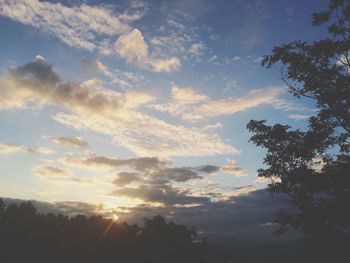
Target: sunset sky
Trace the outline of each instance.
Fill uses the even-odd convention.
[[[256,212],[265,195],[261,190],[267,183],[257,179],[256,170],[262,166],[264,151],[250,143],[246,124],[252,119],[267,119],[270,124],[278,123],[288,124],[296,128],[306,128],[308,117],[315,111],[311,101],[294,99],[287,91],[280,77],[280,66],[268,70],[261,67],[262,56],[268,54],[274,46],[296,40],[315,41],[325,36],[325,28],[312,28],[310,14],[325,9],[328,2],[324,0],[243,0],[93,1],[77,1],[0,0],[0,196],[4,197],[54,202],[63,209],[69,210],[86,202],[79,209],[99,212],[116,219],[159,213],[186,223],[186,219],[199,226],[222,220],[222,226],[232,225],[235,219],[243,221],[249,214],[268,214],[265,210]],[[235,232],[230,228],[211,230],[219,232]],[[251,205],[246,211],[245,204]]]

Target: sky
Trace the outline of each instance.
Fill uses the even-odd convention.
[[[321,39],[326,35],[326,29],[311,27],[311,14],[326,9],[326,0],[246,0],[92,1],[77,1],[0,0],[0,197],[30,199],[52,204],[62,211],[97,212],[117,220],[131,220],[153,214],[161,214],[176,221],[199,226],[204,232],[242,237],[251,233],[265,233],[271,226],[271,210],[285,205],[285,199],[277,196],[272,203],[263,189],[267,182],[257,177],[257,169],[263,166],[264,149],[257,148],[249,141],[250,135],[246,127],[250,119],[267,120],[269,124],[281,123],[302,129],[307,126],[307,118],[315,112],[312,101],[296,99],[289,93],[280,77],[281,65],[268,69],[261,67],[262,56],[269,54],[274,46],[299,39],[310,41]]]

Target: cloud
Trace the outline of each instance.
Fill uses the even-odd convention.
[[[112,191],[111,195],[119,196],[123,196],[129,198],[136,199],[140,199],[147,203],[153,203],[167,205],[184,204],[201,203],[209,201],[209,199],[205,197],[201,197],[189,196],[179,189],[167,184],[143,184],[136,188],[126,187],[117,189]]]
[[[162,104],[150,104],[149,107],[162,112],[168,112],[175,116],[179,116],[185,120],[195,121],[200,120],[233,114],[266,104],[274,105],[279,95],[286,91],[282,88],[274,87],[259,89],[251,91],[245,96],[238,98],[230,98],[218,100],[212,100],[204,94],[201,94],[190,88],[180,88],[174,85],[172,87],[172,99],[170,103]]]
[[[85,115],[81,116],[71,114],[59,113],[54,116],[55,120],[69,127],[79,130],[89,130],[111,136],[117,144],[130,150],[140,156],[161,156],[165,157],[172,156],[198,156],[213,155],[227,153],[235,153],[239,152],[236,148],[225,144],[218,135],[205,133],[194,128],[189,129],[183,126],[170,124],[148,115],[143,114],[139,112],[129,112],[128,119],[112,120],[105,117],[102,119],[92,119]]]
[[[10,76],[0,77],[0,90],[3,95],[0,103],[0,107],[5,108],[25,108],[32,104],[39,106],[58,104],[78,112],[84,111],[93,114],[97,112],[113,115],[121,108],[118,95],[101,90],[96,90],[89,86],[90,83],[80,85],[72,83],[63,83],[60,78],[51,65],[41,58],[36,60],[20,67],[10,69]]]
[[[237,161],[233,160],[229,160],[227,164],[221,168],[222,170],[223,171],[230,174],[234,176],[240,177],[247,176],[247,173],[241,168],[237,166]]]
[[[217,60],[218,58],[218,56],[217,55],[213,55],[207,62],[207,63],[211,63]]]
[[[172,85],[171,90],[173,100],[181,104],[196,104],[202,102],[207,101],[210,99],[205,95],[201,94],[198,92],[190,88],[181,88],[175,85]]]
[[[222,128],[223,126],[223,124],[219,122],[214,123],[216,124],[208,124],[201,128],[201,130],[206,130],[215,129]]]
[[[288,118],[296,121],[306,120],[311,116],[309,115],[293,114],[291,115],[289,115]]]
[[[113,182],[113,184],[118,185],[116,186],[123,187],[129,185],[132,183],[144,182],[143,181],[143,180],[140,176],[140,174],[133,172],[119,172],[117,176],[119,176]]]
[[[109,68],[100,61],[95,59],[89,58],[82,58],[79,63],[82,70],[85,74],[92,76],[101,75],[113,78],[115,76],[114,75],[109,69]]]
[[[33,171],[36,175],[49,179],[60,179],[72,176],[72,173],[68,170],[56,167],[49,165],[39,165],[35,167],[34,167]]]
[[[97,170],[104,169],[112,169],[117,168],[123,166],[127,166],[138,171],[144,171],[142,172],[153,170],[157,170],[164,166],[167,162],[155,157],[144,157],[125,159],[119,159],[111,158],[103,156],[94,156],[86,158],[79,158],[70,155],[66,155],[65,157],[60,160],[61,163],[68,166]]]
[[[174,57],[163,59],[156,58],[150,57],[149,52],[149,48],[140,30],[135,27],[131,32],[121,35],[117,40],[115,44],[115,49],[118,54],[129,63],[136,65],[140,67],[145,68],[151,67],[154,71],[159,72],[169,72],[178,69],[181,65],[179,58]]]
[[[220,168],[219,166],[207,165],[203,165],[205,166],[201,166],[197,168],[199,170],[197,171],[203,172],[209,174],[217,172],[221,169]]]
[[[273,108],[277,110],[288,111],[297,111],[301,112],[310,111],[310,107],[309,109],[308,107],[292,101],[288,101],[284,99],[275,99],[272,104]]]
[[[164,168],[157,171],[154,171],[152,174],[153,177],[164,177],[170,180],[177,182],[184,182],[195,179],[202,179],[202,177],[198,175],[196,171],[189,167],[177,167],[173,168]]]
[[[8,17],[23,24],[30,25],[44,32],[57,37],[66,44],[70,46],[86,49],[91,51],[96,49],[100,38],[108,38],[128,32],[130,29],[129,23],[139,19],[143,16],[142,12],[134,10],[130,15],[125,14],[117,14],[109,7],[100,5],[94,6],[83,4],[73,7],[69,7],[59,3],[53,3],[45,1],[31,0],[4,0],[0,6],[0,15]]]
[[[184,112],[191,111],[197,105],[211,100],[208,96],[207,96],[190,87],[180,87],[172,83],[171,90],[171,102],[164,104],[153,104],[149,105],[149,107],[157,110],[163,112],[168,112],[173,115],[176,116],[182,115]]]
[[[226,115],[230,115],[238,112],[243,111],[265,104],[269,104],[273,103],[277,96],[283,92],[284,89],[278,88],[271,87],[273,88],[267,88],[250,91],[247,95],[240,98],[231,98],[207,102],[199,105],[190,112],[186,112],[181,115],[183,119],[192,121]]]
[[[0,144],[0,154],[8,154],[21,153],[40,154],[52,154],[54,151],[48,148],[44,147],[29,147],[22,145],[21,145],[14,143],[2,143],[4,144]]]
[[[262,60],[263,62],[264,57],[260,56],[256,58],[255,57],[254,62],[257,64],[261,64]]]
[[[155,59],[155,58],[151,60],[151,66],[152,66],[154,71],[157,72],[168,72],[177,70],[180,68],[181,64],[180,60],[176,57],[170,57],[172,58],[164,59]]]
[[[128,92],[120,93],[101,87],[102,83],[93,79],[80,84],[63,82],[53,67],[42,58],[38,59],[23,66],[11,69],[9,75],[0,77],[0,109],[40,107],[55,105],[59,106],[67,111],[66,113],[59,113],[53,116],[55,120],[69,127],[79,130],[85,129],[110,136],[115,143],[130,150],[140,156],[175,156],[182,155],[187,156],[194,155],[198,156],[238,152],[235,148],[224,143],[218,135],[209,133],[193,128],[188,128],[184,126],[171,124],[150,115],[141,112],[137,110],[144,105],[149,105],[153,97],[147,93],[137,92]]]
[[[78,137],[74,137],[56,136],[51,136],[47,138],[54,143],[57,144],[64,146],[80,148],[83,148],[88,146],[88,143],[82,140],[82,138]]]
[[[203,55],[204,50],[205,52],[206,46],[206,45],[202,43],[195,43],[190,46],[192,47],[190,47],[188,52],[191,57],[197,57]]]
[[[223,173],[227,173],[237,177],[247,176],[248,174],[241,168],[237,165],[237,161],[235,160],[228,160],[227,164],[223,165],[224,166],[206,165],[200,166],[195,169],[198,171],[203,172],[209,174],[215,174],[220,172]]]
[[[69,46],[76,47],[92,51],[96,50],[105,55],[109,55],[118,54],[129,63],[158,72],[169,72],[178,69],[181,65],[180,60],[176,57],[164,58],[160,58],[153,54],[149,54],[148,47],[140,30],[136,28],[131,28],[131,23],[143,17],[147,9],[146,5],[135,5],[131,3],[131,8],[127,9],[122,13],[117,13],[114,9],[112,5],[92,5],[82,4],[70,7],[62,4],[36,0],[26,0],[22,1],[14,0],[5,0],[0,6],[0,15],[4,16],[24,24],[32,26],[47,34],[55,36]],[[93,67],[100,73],[110,77],[113,74],[98,61],[94,61],[84,60],[82,66],[86,69]],[[113,47],[111,43],[114,36],[119,36]],[[98,64],[92,65],[93,62]]]
[[[114,77],[112,83],[117,85],[125,89],[129,89],[133,87],[134,86],[130,83],[117,77]]]
[[[148,58],[148,46],[145,41],[141,31],[135,28],[130,33],[120,36],[117,40],[115,44],[115,48],[117,53],[122,57],[129,63],[134,63],[138,64],[142,66],[146,66]]]
[[[94,156],[86,158],[81,158],[70,155],[66,155],[65,157],[59,160],[63,164],[67,166],[96,170],[116,169],[124,166],[142,173],[144,177],[161,178],[167,181],[183,182],[195,179],[201,179],[202,177],[198,175],[196,169],[191,167],[166,167],[170,162],[154,157],[144,157],[125,159],[120,159],[110,158],[103,156]],[[134,173],[126,175],[134,178],[138,175]]]

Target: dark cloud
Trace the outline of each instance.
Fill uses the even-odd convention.
[[[119,172],[117,176],[117,179],[114,180],[113,183],[114,184],[120,187],[122,187],[130,184],[134,182],[143,182],[143,180],[140,176],[140,174],[133,172]]]
[[[193,168],[183,167],[177,167],[175,168],[167,168],[161,169],[151,174],[154,177],[164,177],[177,182],[183,182],[194,179],[202,179],[202,177],[198,175],[198,173],[193,170],[191,169]]]
[[[209,174],[214,173],[220,171],[220,167],[219,166],[207,165],[203,165],[205,166],[201,166],[197,168],[198,170],[198,171]]]
[[[28,78],[32,80],[38,81],[49,85],[54,85],[60,82],[61,80],[60,76],[54,70],[52,65],[46,62],[46,61],[43,57],[39,56],[38,55],[34,62],[30,62],[22,66],[15,68],[10,69],[9,71],[10,75],[11,75],[16,78]]]
[[[156,203],[160,203],[166,205],[185,204],[204,203],[209,201],[209,198],[205,197],[200,197],[190,196],[185,192],[168,184],[160,183],[155,183],[158,181],[153,181],[147,184],[142,184],[137,188],[133,188],[127,187],[116,189],[110,195],[120,196],[124,196],[130,198],[134,198],[141,199],[146,202]]]
[[[99,113],[114,115],[123,107],[117,95],[94,89],[92,82],[79,84],[62,81],[59,75],[54,69],[52,65],[46,62],[45,57],[37,56],[35,60],[22,66],[9,69],[9,77],[2,80],[2,84],[7,89],[8,95],[12,99],[16,97],[23,100],[22,104],[26,105],[28,101],[34,103],[41,105],[57,104],[70,110],[77,111],[83,110],[94,114]],[[25,91],[25,96],[21,92]]]

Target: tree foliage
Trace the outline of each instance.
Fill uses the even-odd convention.
[[[186,262],[190,263],[201,262],[201,249],[199,245],[193,243],[194,233],[185,226],[166,221],[160,216],[144,219],[146,223],[142,226],[118,223],[100,216],[87,217],[83,215],[71,216],[49,214],[45,215],[38,213],[33,205],[29,202],[7,205],[0,199],[0,262],[7,263],[45,263],[49,262],[56,263],[81,263],[107,263],[111,262],[140,263]]]
[[[276,222],[280,224],[280,228],[276,233],[282,235],[290,226],[300,231],[315,244],[330,244],[335,242],[340,246],[349,245],[350,225],[350,126],[350,0],[331,0],[327,10],[313,15],[313,27],[328,25],[329,38],[309,43],[302,41],[296,41],[273,48],[272,54],[264,57],[262,65],[269,68],[278,62],[282,64],[282,78],[293,95],[300,98],[304,97],[314,100],[317,110],[316,114],[310,118],[307,131],[293,130],[291,126],[278,124],[271,126],[267,125],[265,121],[250,121],[247,127],[253,134],[250,140],[258,146],[265,148],[267,152],[264,161],[266,168],[257,170],[259,176],[271,180],[267,190],[273,193],[286,193],[290,198],[295,211],[280,211],[275,217]]]

